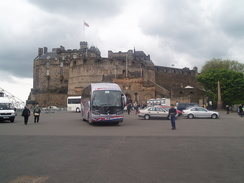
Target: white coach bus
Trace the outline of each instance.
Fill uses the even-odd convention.
[[[67,98],[67,110],[70,111],[80,112],[81,110],[81,96],[71,96]]]
[[[81,101],[81,113],[83,120],[87,121],[91,124],[95,123],[99,123],[106,122],[114,124],[118,124],[123,121],[124,117],[123,112],[124,107],[126,103],[126,98],[125,96],[118,85],[114,83],[92,83],[83,89]]]

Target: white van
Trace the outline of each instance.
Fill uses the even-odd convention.
[[[0,118],[1,122],[3,120],[11,120],[9,121],[14,122],[16,114],[15,110],[14,109],[10,100],[6,97],[0,97]]]

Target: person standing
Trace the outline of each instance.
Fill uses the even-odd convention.
[[[41,110],[40,111],[39,105],[37,105],[33,112],[34,118],[34,123],[38,123],[39,122]]]
[[[169,110],[169,114],[168,114],[170,117],[171,122],[172,130],[176,130],[176,126],[175,121],[177,112],[173,104],[171,104],[171,108]]]
[[[24,117],[24,121],[25,125],[27,125],[29,116],[30,116],[30,111],[27,107],[26,105],[24,109],[22,112],[22,116]]]
[[[226,111],[228,115],[229,113],[229,105],[226,105]]]

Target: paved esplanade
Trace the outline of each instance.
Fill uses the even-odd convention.
[[[101,125],[97,126],[92,126],[87,123],[82,121],[79,113],[61,112],[46,114],[42,114],[40,120],[40,124],[34,124],[33,116],[30,117],[28,125],[25,125],[21,116],[17,116],[15,123],[0,123],[0,182],[3,183],[20,180],[28,182],[69,183],[178,183],[244,183],[244,118],[239,117],[235,112],[228,115],[221,111],[221,118],[216,120],[208,119],[188,119],[181,117],[176,121],[177,130],[171,130],[170,124],[170,120],[146,120],[138,119],[133,110],[131,115],[125,115],[125,120],[122,125],[116,126]]]

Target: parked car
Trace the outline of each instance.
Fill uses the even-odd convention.
[[[178,103],[177,107],[177,111],[178,110],[182,111],[189,107],[199,107],[199,104],[195,103]]]
[[[170,111],[168,110],[172,107],[164,105],[159,105],[161,106],[157,106],[155,107],[159,107],[164,109],[168,111]],[[182,111],[178,110],[177,111],[176,117],[180,116],[182,113]]]
[[[214,111],[210,111],[202,107],[192,107],[188,109],[182,111],[182,114],[184,117],[188,117],[189,119],[196,118],[209,118],[216,119],[220,117],[219,112]]]
[[[167,118],[168,114],[168,111],[166,109],[158,107],[146,107],[148,108],[140,109],[138,112],[138,117],[143,118],[147,120],[151,118]]]

